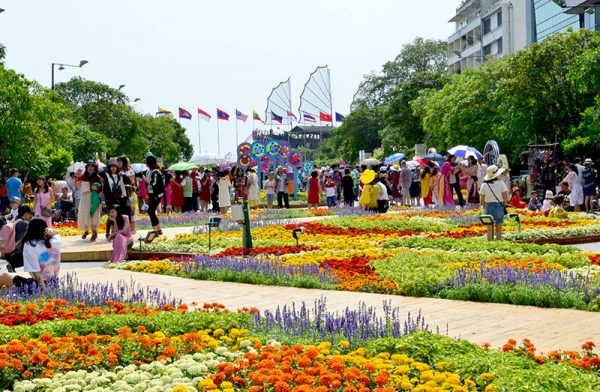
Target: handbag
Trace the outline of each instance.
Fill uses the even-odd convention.
[[[54,215],[54,211],[50,208],[46,207],[43,207],[41,210],[41,216],[44,217],[51,217]]]
[[[505,204],[501,202],[493,191],[489,183],[487,184],[494,197],[497,201],[497,202],[501,204],[503,208],[503,211],[504,215],[508,215],[508,210],[506,208]]]

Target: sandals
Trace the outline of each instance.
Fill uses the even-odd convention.
[[[97,233],[93,233],[90,239],[90,242],[92,242],[96,241],[97,237]]]
[[[84,232],[81,238],[84,240],[86,239],[89,233],[87,232],[88,231]]]

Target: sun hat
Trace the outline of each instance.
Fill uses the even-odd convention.
[[[592,159],[588,158],[586,160],[585,158],[584,164],[589,164],[593,165],[593,163]]]
[[[554,197],[554,195],[552,191],[548,190],[545,193],[545,199],[548,200],[552,200]]]
[[[368,184],[372,182],[375,179],[376,175],[375,171],[368,169],[363,172],[360,178],[360,181],[364,184]]]
[[[400,169],[399,165],[396,164],[390,167],[392,168],[389,168],[393,171],[400,171]]]
[[[521,190],[519,186],[514,186],[512,189],[512,193],[514,193]]]
[[[496,178],[502,174],[505,170],[504,168],[500,168],[496,165],[492,165],[487,168],[486,172],[485,181],[490,181]]]
[[[15,196],[10,199],[10,203],[11,203],[15,202],[20,204],[21,203],[21,199],[17,196]]]

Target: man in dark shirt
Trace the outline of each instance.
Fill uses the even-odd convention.
[[[23,260],[22,247],[20,243],[27,231],[28,223],[33,217],[33,215],[30,207],[26,205],[19,207],[15,226],[15,241],[16,247],[14,252],[5,256],[8,263],[7,268],[8,272],[15,272],[15,268],[23,267]]]

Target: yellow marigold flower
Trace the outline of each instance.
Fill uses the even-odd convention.
[[[185,392],[187,391],[186,387],[182,385],[179,385],[175,387],[172,390],[172,392]]]
[[[480,376],[484,381],[489,382],[495,379],[495,375],[491,373],[482,373]]]
[[[348,348],[350,345],[349,341],[343,340],[339,342],[339,345],[344,348]]]
[[[219,328],[215,330],[214,329],[213,335],[217,337],[222,335],[224,334],[224,330],[220,328]]]
[[[225,381],[221,383],[220,388],[233,388],[233,384],[231,382]]]
[[[408,390],[412,390],[413,388],[413,384],[407,381],[403,381],[400,385],[400,388],[403,389]]]
[[[198,387],[198,388],[203,389],[213,389],[217,387],[211,379],[207,378],[200,381],[199,380]]]
[[[492,385],[488,385],[487,387],[486,385],[485,392],[494,392],[496,390],[494,386]]]
[[[473,380],[469,379],[466,379],[465,381],[465,385],[467,385],[469,387],[475,387],[476,385],[476,384]]]
[[[440,362],[437,364],[437,368],[440,369],[444,369],[448,367],[449,365],[449,363],[447,362]]]

